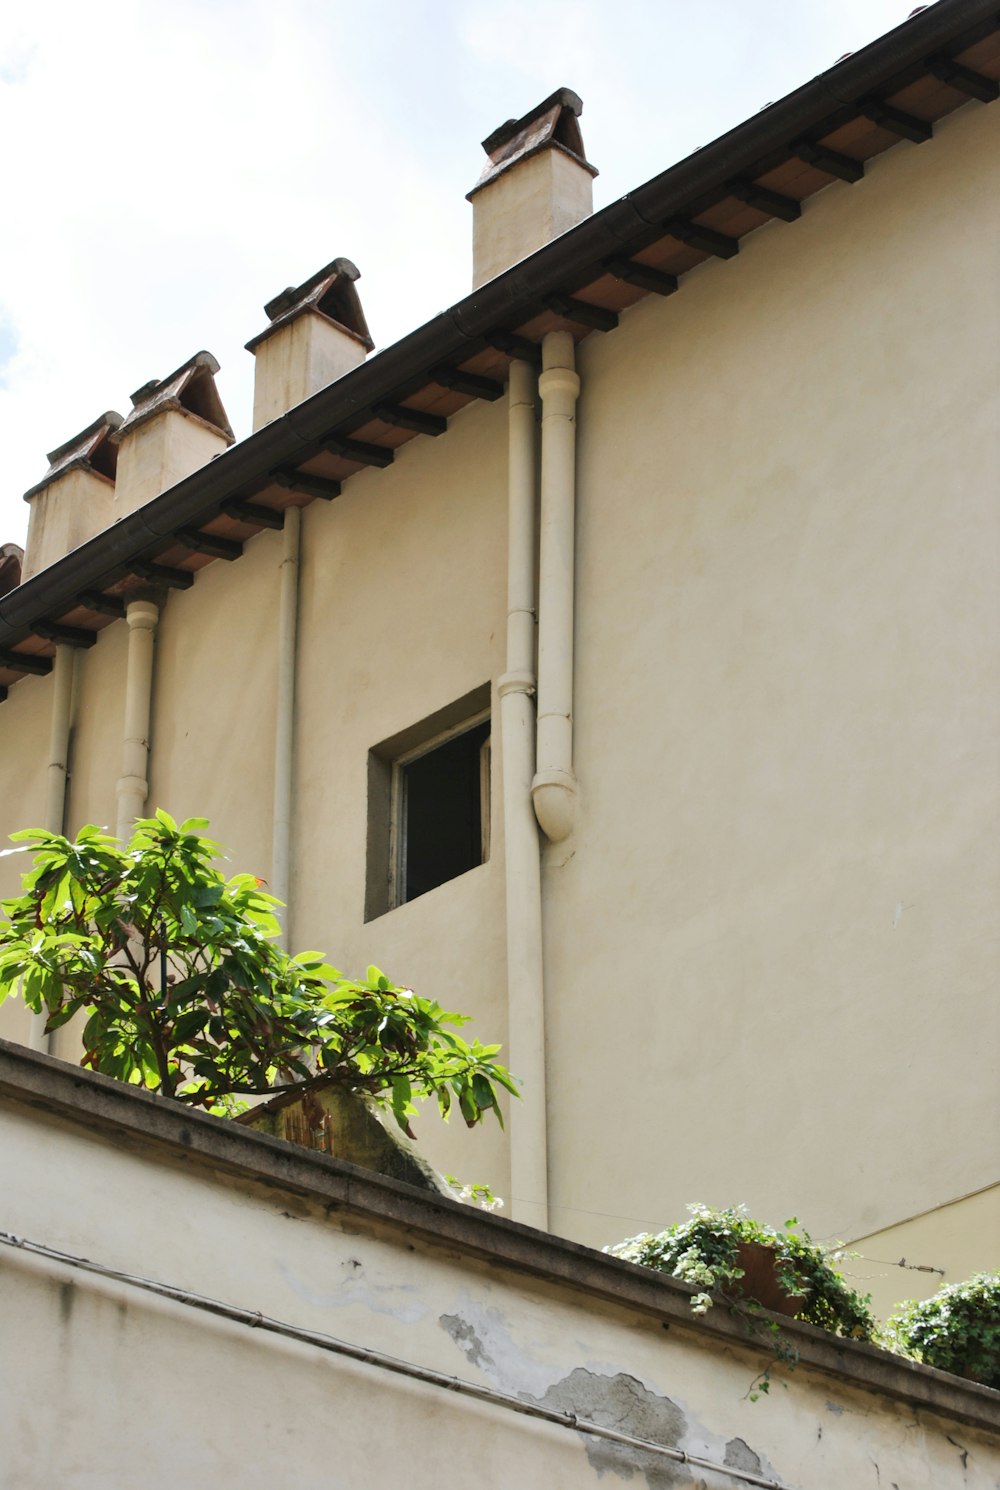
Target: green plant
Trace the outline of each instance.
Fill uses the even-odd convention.
[[[455,1031],[467,1020],[391,982],[374,966],[362,980],[347,979],[316,951],[289,955],[278,944],[277,902],[255,877],[243,873],[226,880],[215,866],[220,846],[201,834],[207,822],[191,818],[179,826],[165,811],[138,822],[126,846],[90,825],[74,841],[36,829],[12,835],[34,859],[19,895],[0,904],[0,1003],[20,986],[26,1003],[53,1031],[84,1010],[83,1065],[192,1105],[233,1114],[248,1096],[335,1086],[387,1106],[407,1133],[416,1098],[433,1097],[446,1117],[454,1100],[470,1127],[492,1110],[502,1122],[496,1088],[517,1092],[508,1071],[494,1059],[499,1046],[465,1042]]]
[[[481,1182],[465,1182],[450,1174],[445,1174],[443,1178],[454,1194],[457,1200],[485,1211],[494,1213],[503,1208],[504,1202],[502,1198],[495,1195],[489,1185]]]
[[[635,1236],[607,1249],[614,1255],[670,1274],[700,1288],[692,1300],[692,1310],[703,1314],[712,1304],[711,1292],[719,1292],[730,1300],[744,1300],[742,1281],[746,1272],[740,1263],[740,1244],[758,1244],[774,1254],[776,1280],[782,1293],[798,1304],[792,1315],[835,1333],[857,1339],[871,1340],[876,1326],[866,1299],[850,1289],[825,1252],[804,1232],[796,1235],[797,1219],[789,1220],[780,1231],[749,1218],[743,1207],[718,1210],[698,1204],[688,1207],[692,1218],[660,1233]]]
[[[911,1301],[902,1304],[883,1329],[883,1342],[888,1348],[942,1370],[965,1376],[1000,1391],[1000,1273],[980,1273],[963,1282],[944,1286],[929,1298],[921,1302]]]

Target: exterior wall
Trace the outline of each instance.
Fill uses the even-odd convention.
[[[679,296],[638,304],[612,336],[587,338],[580,355],[576,746],[581,811],[574,839],[546,852],[544,869],[552,1218],[555,1231],[597,1245],[683,1218],[686,1202],[740,1203],[772,1222],[796,1213],[816,1238],[874,1239],[932,1208],[996,1182],[992,1135],[998,885],[995,652],[997,428],[997,202],[990,175],[1000,115],[972,104],[939,125],[932,143],[894,148],[854,187],[837,184],[807,204],[800,223],[762,228],[734,260],[693,271]],[[504,669],[506,419],[503,403],[465,410],[440,440],[413,441],[389,469],[354,476],[336,502],[306,509],[303,538],[292,943],[326,949],[347,971],[370,963],[473,1016],[481,1039],[506,1037],[500,735],[495,735],[490,862],[367,925],[364,921],[368,749],[499,675]],[[155,676],[151,805],[207,816],[238,867],[265,873],[269,855],[278,537],[263,533],[237,565],[212,564],[165,608]],[[119,766],[125,627],[114,625],[80,661],[69,822],[111,821]],[[40,815],[49,682],[27,678],[3,705],[0,797],[10,829]],[[425,1152],[441,1168],[509,1195],[505,1145],[498,1131],[466,1144],[428,1118]],[[958,1278],[965,1252],[945,1241],[929,1261]]]
[[[503,849],[499,729],[493,735],[491,850],[488,863],[372,921],[364,923],[368,750],[470,693],[502,672],[505,642],[506,418],[504,403],[473,407],[452,419],[446,436],[405,446],[391,468],[354,477],[336,502],[308,507],[303,526],[292,941],[327,950],[345,970],[377,963],[390,977],[473,1017],[473,1032],[483,1040],[506,1041]],[[421,1125],[421,1144],[437,1167],[508,1194],[506,1146],[494,1124],[468,1141],[457,1119],[445,1128],[429,1113]]]
[[[767,1355],[691,1317],[682,1287],[643,1276],[651,1307],[628,1306],[634,1269],[610,1259],[555,1247],[538,1234],[378,1179],[366,1183],[364,1206],[346,1199],[351,1170],[230,1128],[121,1091],[108,1105],[89,1081],[77,1086],[83,1106],[56,1119],[39,1107],[0,1101],[0,1139],[5,1157],[5,1233],[248,1311],[242,1324],[0,1244],[1,1418],[6,1477],[21,1490],[48,1490],[53,1485],[132,1490],[138,1463],[147,1490],[176,1485],[179,1461],[190,1484],[237,1483],[249,1490],[286,1482],[290,1463],[301,1487],[406,1484],[425,1490],[456,1479],[487,1487],[579,1487],[619,1478],[679,1490],[740,1482],[524,1417],[496,1401],[478,1401],[249,1326],[261,1315],[504,1394],[518,1406],[536,1403],[757,1475],[761,1482],[825,1490],[893,1484],[949,1490],[992,1483],[1000,1473],[1000,1439],[987,1428],[993,1393],[932,1373],[908,1370],[867,1347],[847,1345],[830,1371],[803,1361],[763,1403],[752,1404],[746,1391]],[[575,1256],[580,1282],[565,1273]]]
[[[95,646],[77,655],[66,819],[68,832],[74,836],[84,824],[92,823],[114,832],[116,820],[116,783],[122,769],[122,749],[124,722],[124,697],[129,633],[123,621],[103,629]]]
[[[227,873],[250,872],[269,878],[271,865],[277,643],[276,620],[282,547],[281,533],[266,532],[248,546],[238,564],[216,563],[201,571],[191,591],[171,594],[162,612],[157,637],[152,715],[148,810],[162,806],[179,820],[189,816],[209,817],[209,833],[226,848],[231,863]]]
[[[737,260],[696,270],[679,296],[637,305],[614,335],[587,339],[581,357],[576,763],[581,807],[575,840],[548,852],[545,885],[554,1227],[595,1244],[683,1218],[686,1202],[741,1203],[776,1223],[795,1213],[817,1238],[857,1237],[995,1181],[996,974],[998,970],[997,677],[998,282],[995,270],[998,202],[991,185],[1000,115],[969,108],[939,126],[933,143],[890,151],[857,186],[833,185],[807,206],[799,224],[764,228],[745,242]]]
[[[931,1296],[942,1284],[958,1282],[979,1273],[996,1271],[1000,1225],[1000,1184],[996,1184],[868,1236],[853,1240],[843,1269],[855,1288],[872,1294],[873,1307],[880,1317],[887,1317],[904,1298],[922,1300]]]
[[[52,687],[52,677],[31,677],[29,687],[19,685],[11,690],[0,711],[0,798],[3,820],[1,850],[13,848],[6,840],[7,834],[26,828],[39,826],[44,820]],[[0,1009],[0,1038],[31,1044],[33,1018],[19,999],[8,999]],[[24,866],[21,854],[0,855],[0,900],[17,892]],[[9,743],[17,740],[16,750]]]

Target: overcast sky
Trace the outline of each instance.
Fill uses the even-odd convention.
[[[204,346],[223,364],[218,384],[238,439],[250,432],[253,361],[242,345],[266,323],[262,303],[340,254],[361,269],[359,289],[376,346],[383,347],[468,292],[471,269],[471,208],[463,199],[483,165],[479,141],[506,118],[520,115],[559,85],[569,85],[584,98],[583,133],[589,158],[599,168],[594,205],[603,206],[908,17],[904,0],[509,0],[171,0],[31,0],[0,15],[0,133],[4,195],[0,249],[0,541],[22,541],[28,514],[20,494],[44,474],[45,455],[110,407],[128,413],[130,392],[152,377],[162,377]]]

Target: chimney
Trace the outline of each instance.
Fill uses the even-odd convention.
[[[362,363],[373,346],[355,285],[360,273],[350,260],[338,257],[296,288],[287,288],[264,307],[271,324],[245,345],[256,358],[253,427],[255,431]]]
[[[0,598],[7,594],[22,582],[22,574],[24,563],[24,550],[14,543],[0,544]]]
[[[122,415],[109,410],[72,439],[48,454],[49,468],[42,480],[23,495],[30,511],[22,574],[23,581],[28,579],[92,537],[112,520],[118,452],[112,439],[122,423]]]
[[[133,409],[113,438],[118,447],[118,469],[113,515],[116,520],[137,509],[204,465],[235,441],[214,380],[220,366],[211,354],[202,350],[164,380],[150,380],[132,395]]]
[[[583,108],[579,95],[562,87],[519,120],[508,120],[482,142],[489,159],[480,179],[467,198],[473,205],[473,288],[479,287],[584,219],[593,212],[592,182],[598,171],[586,161],[578,120]]]

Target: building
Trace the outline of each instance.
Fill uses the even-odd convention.
[[[340,258],[269,304],[256,355],[255,434],[234,444],[207,352],[137,391],[127,420],[110,412],[56,451],[34,491],[23,582],[0,597],[2,828],[129,822],[146,807],[210,817],[214,834],[287,900],[291,942],[327,948],[345,968],[371,962],[475,1016],[477,1033],[502,1040],[525,1089],[507,1128],[469,1146],[428,1120],[421,1138],[439,1167],[492,1184],[516,1218],[594,1246],[683,1217],[686,1202],[744,1203],[765,1220],[797,1214],[814,1234],[858,1245],[857,1274],[881,1307],[995,1263],[1000,1207],[996,1168],[997,762],[998,201],[998,15],[981,0],[943,0],[595,215],[576,96],[564,89],[486,140],[487,166],[473,196],[476,290],[374,357],[351,262]],[[1,1033],[29,1043],[37,1036],[8,1004]]]

